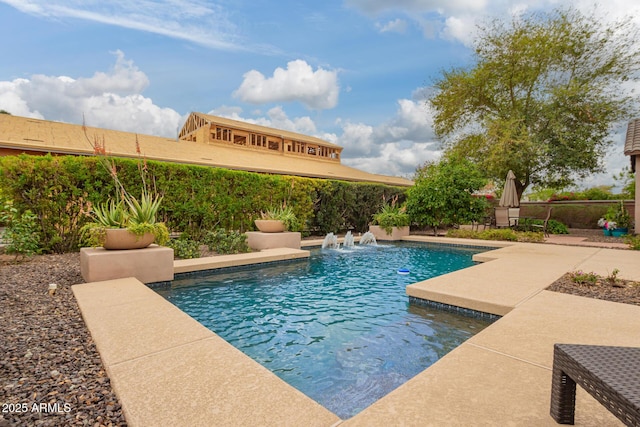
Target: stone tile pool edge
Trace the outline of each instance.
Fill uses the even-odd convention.
[[[92,335],[129,424],[143,426],[160,423],[164,425],[254,425],[306,425],[330,426],[340,424],[343,420],[283,381],[231,345],[165,300],[147,286],[132,278],[74,285],[73,289],[84,319]],[[310,251],[282,248],[247,254],[174,261],[174,272],[178,274],[261,263],[295,260],[308,257]],[[304,247],[320,246],[322,242],[304,241]],[[211,393],[212,389],[220,389],[214,398]],[[184,408],[199,408],[187,412]]]
[[[150,289],[133,278],[73,286],[74,292],[88,327],[92,334],[130,425],[308,425],[329,426],[366,420],[370,424],[375,411],[371,406],[352,419],[343,421],[284,382],[166,301]],[[408,400],[403,402],[399,419],[418,411],[414,401]],[[435,241],[458,245],[478,246],[476,241],[464,242],[460,240],[449,242],[437,237]],[[478,256],[484,261],[493,260],[501,257],[486,251]],[[269,255],[281,259],[292,259],[289,250]],[[428,238],[411,236],[410,241],[434,241]],[[505,248],[508,244],[496,243],[494,248]],[[418,376],[433,372],[433,366]],[[495,327],[490,326],[478,336]],[[473,373],[477,368],[467,366]],[[401,394],[405,385],[397,389]],[[186,267],[177,265],[177,271]],[[306,251],[294,252],[299,256]]]

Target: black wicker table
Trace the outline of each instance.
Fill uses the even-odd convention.
[[[605,346],[562,344],[555,344],[554,351],[551,403],[551,415],[559,424],[574,424],[576,382],[627,426],[640,426],[640,348]]]

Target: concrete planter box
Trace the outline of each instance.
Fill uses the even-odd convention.
[[[376,240],[399,240],[403,237],[409,236],[410,228],[409,226],[401,227],[392,227],[392,233],[388,234],[383,228],[377,225],[369,225],[369,231],[375,236]]]
[[[80,248],[80,264],[82,277],[87,282],[93,282],[134,277],[143,283],[170,281],[174,279],[174,269],[173,265],[174,257],[173,249],[156,245],[151,245],[147,248],[134,250],[107,250],[103,248]]]
[[[246,232],[248,245],[252,250],[259,251],[264,249],[283,248],[301,249],[301,232],[284,232],[276,233],[254,232]]]

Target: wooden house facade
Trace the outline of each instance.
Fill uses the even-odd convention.
[[[321,139],[297,133],[248,123],[200,113],[191,113],[179,134],[180,140],[202,143],[234,146],[277,153],[288,156],[310,158],[318,160],[340,161],[341,147]]]

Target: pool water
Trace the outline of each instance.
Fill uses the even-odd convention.
[[[308,260],[230,270],[202,277],[175,280],[170,289],[157,290],[169,301],[286,381],[342,418],[351,417],[428,367],[464,341],[490,324],[489,320],[465,316],[435,309],[409,304],[405,289],[409,284],[473,265],[472,255],[480,250],[412,244],[357,246],[352,250],[315,249]],[[408,269],[410,274],[398,274],[398,269]]]

